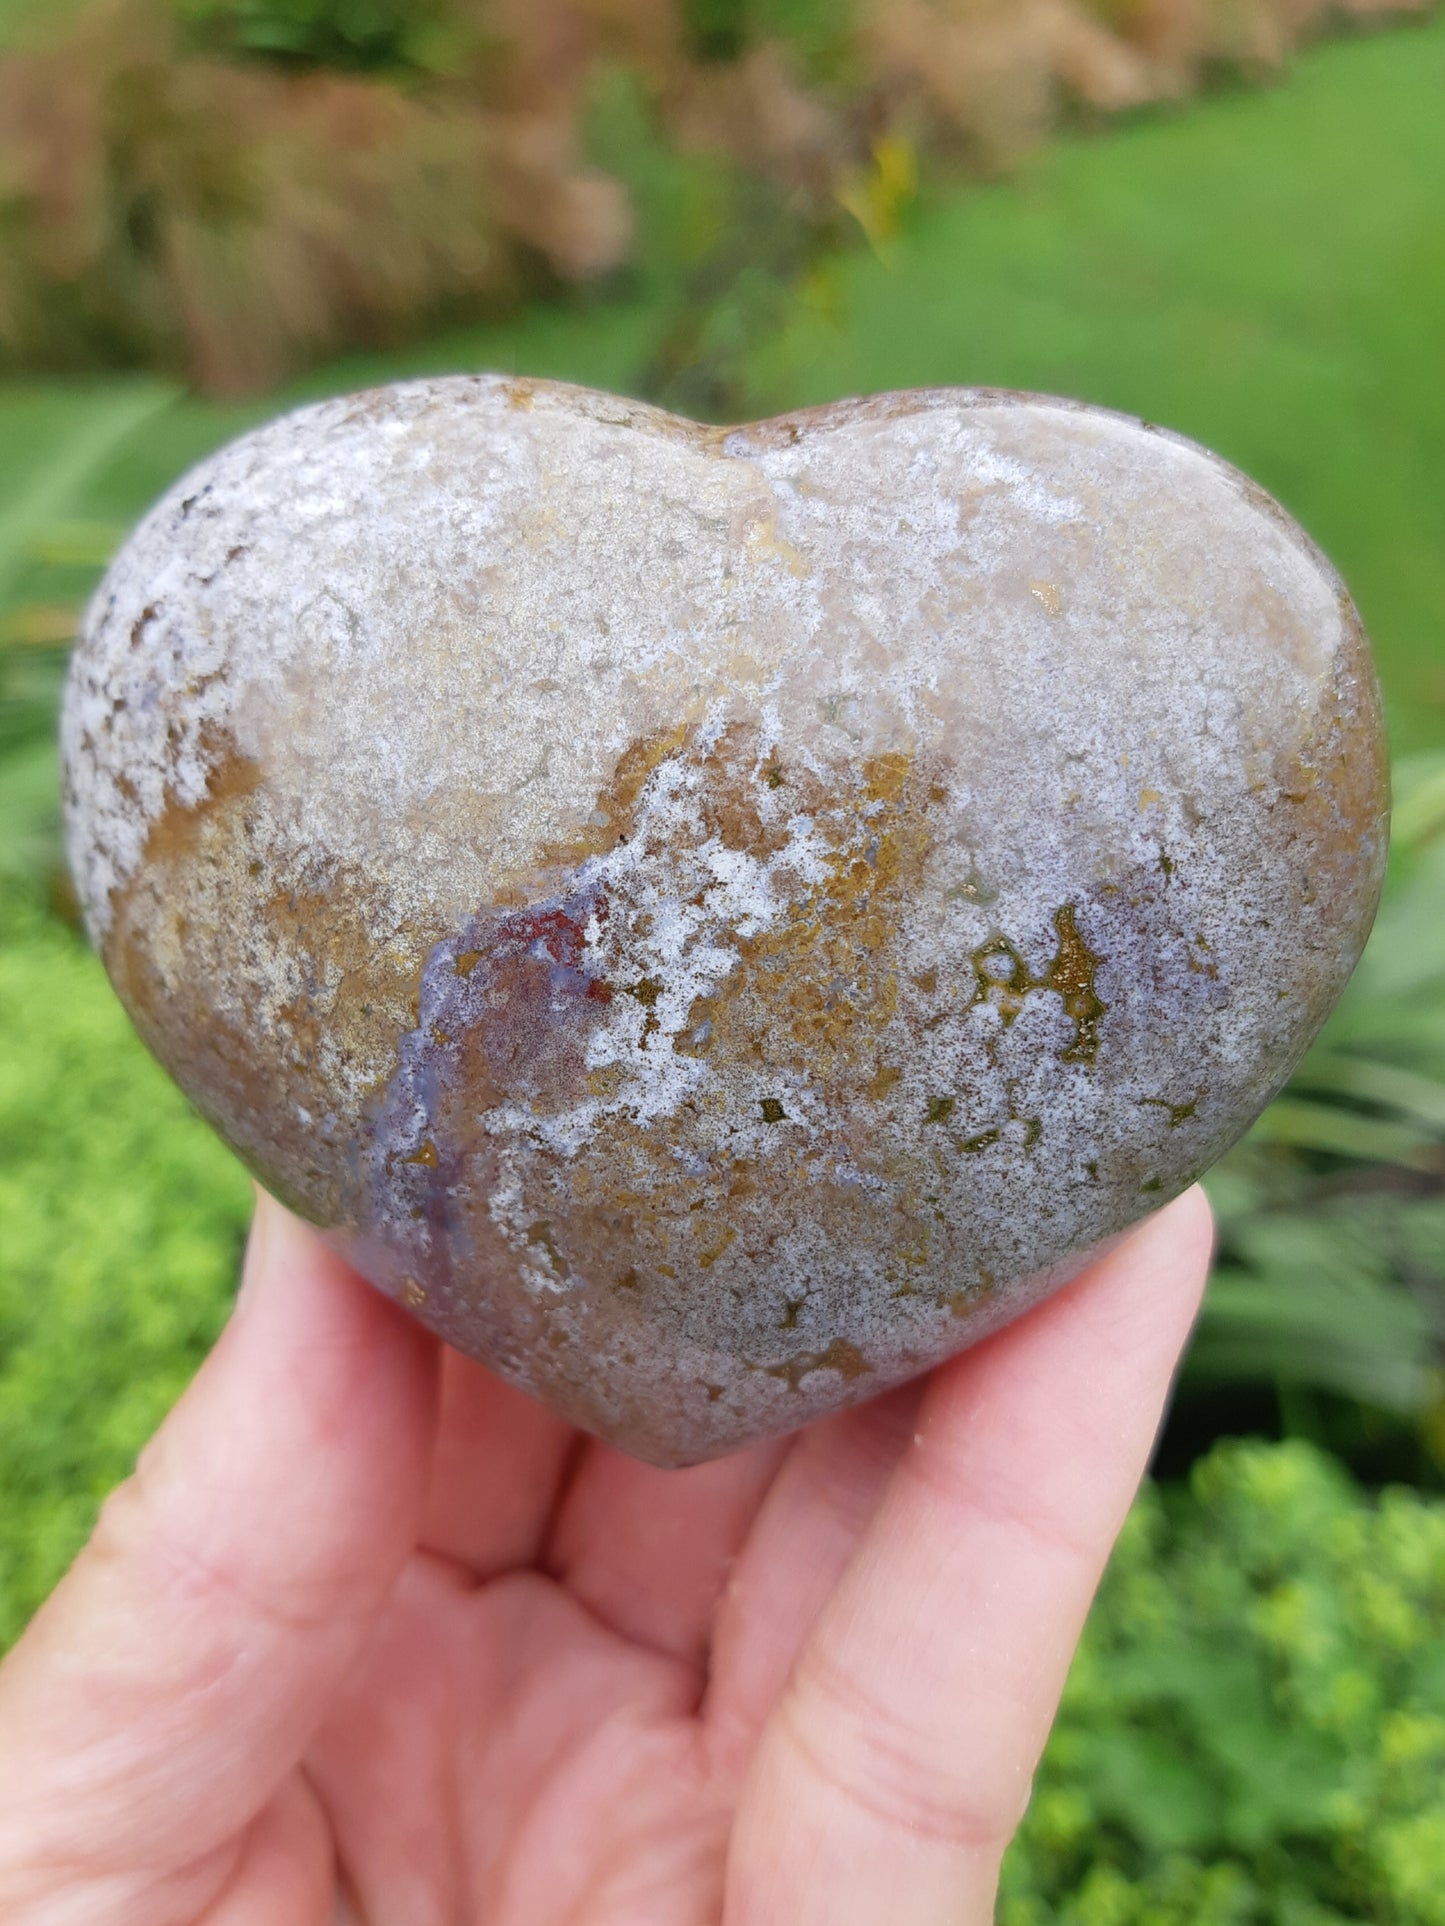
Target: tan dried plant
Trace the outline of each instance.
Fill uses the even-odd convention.
[[[1183,95],[1222,69],[1255,78],[1278,69],[1299,44],[1340,23],[1364,24],[1430,11],[1435,0],[872,0],[860,24],[866,67],[886,99],[889,116],[918,121],[933,138],[960,144],[971,161],[991,171],[1005,165],[1071,110],[1106,116]]]
[[[0,53],[0,365],[35,367],[136,361],[177,367],[213,393],[260,389],[317,352],[409,336],[439,315],[474,313],[552,277],[577,281],[604,274],[628,256],[633,223],[624,187],[586,166],[581,133],[600,65],[630,69],[676,147],[716,151],[766,184],[789,219],[822,235],[853,219],[875,244],[895,227],[922,155],[949,155],[976,172],[998,173],[1067,114],[1108,116],[1181,95],[1223,69],[1250,77],[1275,71],[1299,42],[1334,25],[1430,11],[1436,0],[838,0],[838,13],[819,12],[846,57],[825,82],[785,37],[757,32],[755,11],[739,2],[740,41],[731,58],[706,58],[697,43],[689,0],[435,0],[453,51],[438,71],[380,78],[222,60],[182,40],[172,0],[73,0],[30,47]]]
[[[369,78],[323,73],[296,74],[186,55],[168,9],[156,0],[104,0],[74,14],[60,38],[0,57],[0,355],[28,367],[133,358],[179,366],[211,393],[260,389],[318,350],[406,335],[436,313],[498,299],[521,287],[531,257],[570,279],[601,273],[624,255],[631,233],[622,189],[588,171],[578,157],[576,104],[525,100],[498,112],[455,87],[410,90]]]

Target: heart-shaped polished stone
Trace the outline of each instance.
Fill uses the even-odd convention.
[[[223,449],[166,497],[120,555],[96,600],[73,669],[64,725],[71,860],[93,934],[142,1035],[251,1168],[429,1326],[588,1429],[659,1463],[700,1459],[877,1392],[999,1326],[1078,1270],[1082,1255],[1182,1188],[1236,1138],[1286,1078],[1351,972],[1374,911],[1385,852],[1386,788],[1377,689],[1357,615],[1330,566],[1272,499],[1200,448],[1126,418],[1066,403],[983,391],[899,393],[727,431],[564,385],[465,377],[408,384],[303,410]]]

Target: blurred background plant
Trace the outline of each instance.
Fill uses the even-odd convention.
[[[1245,1416],[1269,1426],[1259,1398],[1267,1391],[1279,1430],[1331,1445],[1362,1471],[1438,1483],[1445,1468],[1445,752],[1425,752],[1397,763],[1391,876],[1373,937],[1343,1000],[1284,1094],[1206,1181],[1219,1222],[1219,1248],[1205,1316],[1189,1356],[1187,1378],[1175,1416],[1174,1451],[1201,1410],[1212,1432],[1224,1416],[1215,1400],[1232,1400],[1231,1429]]]
[[[208,393],[259,391],[321,352],[360,341],[391,343],[448,317],[489,312],[554,283],[593,283],[634,259],[633,182],[587,161],[588,134],[626,71],[658,136],[684,152],[706,151],[742,173],[697,298],[714,297],[756,264],[756,219],[789,229],[792,254],[832,241],[851,218],[875,241],[887,236],[915,178],[914,152],[983,174],[1005,170],[1051,123],[1127,112],[1227,78],[1274,75],[1297,43],[1328,26],[1423,12],[1429,0],[424,0],[75,0],[59,8],[7,0],[8,44],[0,54],[0,350],[11,367],[98,367],[130,362],[182,373]]]
[[[1399,1486],[1371,1505],[1334,1459],[1299,1441],[1271,1447],[1234,1439],[1214,1447],[1183,1488],[1146,1488],[1124,1532],[1074,1667],[1020,1838],[1005,1863],[999,1926],[1340,1926],[1364,1920],[1391,1926],[1445,1926],[1445,1504]]]
[[[0,0],[0,1102],[0,1646],[45,1593],[226,1315],[249,1196],[244,1177],[139,1047],[78,935],[58,850],[53,716],[82,601],[130,523],[192,460],[286,404],[411,373],[481,366],[586,381],[715,418],[740,418],[879,387],[961,381],[1070,393],[1162,421],[1219,449],[1278,493],[1341,565],[1375,638],[1397,752],[1394,851],[1377,931],[1343,1003],[1288,1088],[1208,1181],[1221,1226],[1218,1267],[1155,1470],[1097,1612],[1005,1891],[1005,1924],[1319,1926],[1342,1919],[1445,1926],[1445,1316],[1445,16],[1401,0],[530,0]]]

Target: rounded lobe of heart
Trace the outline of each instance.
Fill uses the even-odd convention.
[[[69,849],[92,934],[143,1037],[256,1174],[434,1329],[593,1431],[659,1463],[695,1461],[881,1390],[994,1329],[1075,1273],[1089,1252],[1186,1186],[1250,1124],[1297,1063],[1355,965],[1378,901],[1388,804],[1378,690],[1357,613],[1329,564],[1270,497],[1202,449],[1123,417],[1065,402],[960,389],[884,396],[727,431],[560,384],[468,377],[406,384],[302,410],[232,444],[180,483],[137,531],[98,592],[72,672],[64,720]]]

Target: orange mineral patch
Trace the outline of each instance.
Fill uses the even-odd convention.
[[[205,796],[192,808],[171,801],[156,820],[131,881],[114,896],[104,959],[118,993],[150,1048],[164,1061],[203,1113],[219,1126],[265,1185],[308,1218],[328,1226],[355,1219],[357,1205],[351,1173],[370,1095],[394,1071],[400,1037],[415,1024],[417,985],[430,936],[405,929],[375,879],[336,868],[310,876],[304,864],[279,865],[260,767],[221,738],[206,744],[211,771]]]

